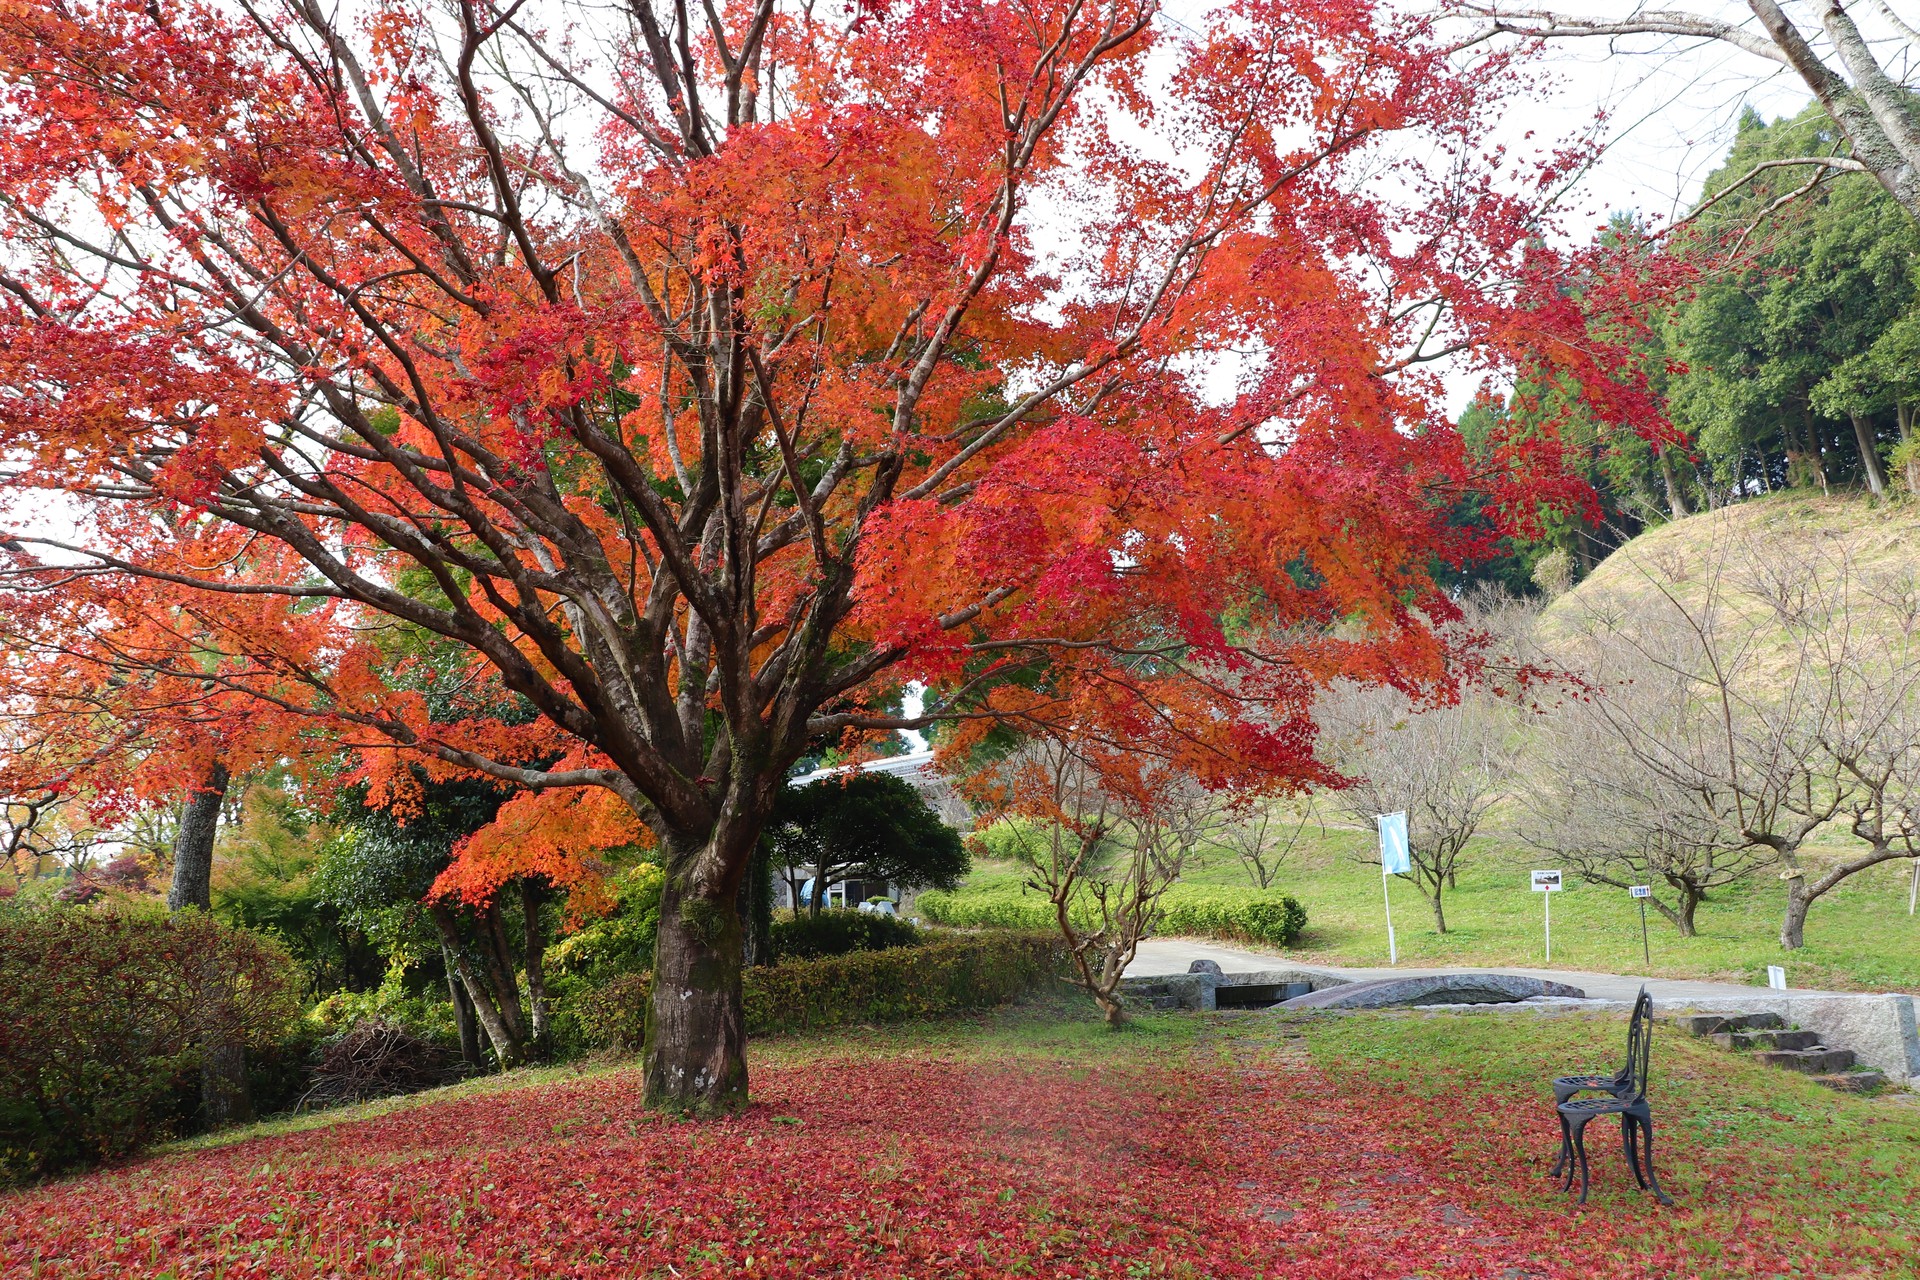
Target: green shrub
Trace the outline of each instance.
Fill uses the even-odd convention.
[[[776,919],[772,927],[773,955],[780,960],[808,959],[916,945],[922,941],[920,931],[909,921],[897,917],[850,909],[824,909],[816,916],[803,912],[793,916]]]
[[[894,1022],[998,1006],[1026,992],[1060,971],[1059,941],[1048,934],[999,932],[876,951],[868,951],[747,969],[743,982],[748,1031],[759,1034],[865,1023]],[[623,975],[581,997],[576,1013],[590,1041],[599,1048],[638,1049],[643,1037],[650,975]]]
[[[1279,946],[1293,946],[1306,923],[1307,911],[1297,900],[1276,890],[1177,884],[1164,893],[1155,932],[1170,935],[1188,935]],[[926,891],[917,897],[914,910],[934,923],[963,928],[1052,929],[1056,927],[1053,905],[1009,876],[983,888],[967,888],[954,892]],[[1072,913],[1076,923],[1091,923],[1090,908],[1077,902]]]
[[[607,916],[591,921],[547,949],[545,961],[550,979],[583,979],[590,984],[601,983],[623,973],[645,972],[651,969],[665,876],[659,865],[646,861],[613,877],[614,908]]]
[[[0,917],[0,989],[7,1001],[0,1023],[0,1181],[21,1180],[131,1153],[184,1123],[181,1102],[203,1045],[239,1042],[255,1050],[282,1042],[298,1017],[297,994],[305,978],[281,945],[191,910],[175,916],[68,908]]]
[[[390,965],[380,985],[369,992],[337,992],[316,1003],[307,1013],[306,1022],[322,1038],[344,1034],[361,1022],[392,1023],[417,1038],[445,1047],[458,1048],[459,1038],[452,1005],[444,989],[423,996],[408,991],[405,966],[397,963]]]
[[[1293,897],[1270,890],[1175,885],[1162,900],[1162,913],[1155,931],[1169,935],[1200,936],[1267,944],[1285,947],[1295,944],[1308,919],[1305,908]]]

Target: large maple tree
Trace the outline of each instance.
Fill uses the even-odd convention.
[[[855,5],[636,0],[614,14],[457,0],[444,9],[372,3],[350,23],[312,0],[13,0],[0,9],[6,140],[0,144],[0,436],[15,580],[47,586],[55,563],[83,562],[188,601],[218,634],[226,600],[238,618],[205,685],[334,728],[344,741],[540,789],[609,791],[657,836],[668,871],[646,1044],[648,1100],[674,1108],[732,1109],[746,1098],[735,891],[785,774],[809,744],[944,720],[1065,724],[1219,784],[1314,772],[1310,693],[1332,674],[1426,686],[1445,676],[1431,564],[1464,550],[1445,513],[1470,479],[1503,499],[1556,487],[1547,431],[1491,475],[1468,476],[1430,362],[1552,366],[1616,422],[1654,418],[1582,311],[1609,292],[1546,247],[1548,207],[1580,156],[1515,161],[1486,142],[1509,64],[1456,65],[1422,26],[1347,0],[1232,0],[1195,30],[1159,18],[1152,0],[903,0]],[[529,724],[447,713],[476,682],[492,682],[538,714]],[[898,697],[908,679],[927,688],[912,716]],[[271,598],[286,627],[253,625]]]

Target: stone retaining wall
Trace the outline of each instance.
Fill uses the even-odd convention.
[[[1916,1029],[1915,998],[1907,995],[1796,994],[1790,991],[1765,995],[1656,1001],[1658,1012],[1745,1013],[1777,1013],[1789,1026],[1817,1032],[1826,1045],[1852,1050],[1859,1064],[1882,1071],[1894,1081],[1920,1089],[1920,1033]]]

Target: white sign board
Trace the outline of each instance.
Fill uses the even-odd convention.
[[[1635,899],[1646,899],[1652,896],[1651,887],[1646,885],[1636,885],[1629,888],[1630,896]]]
[[[1536,892],[1560,892],[1563,888],[1563,873],[1559,870],[1532,870],[1531,875],[1531,889]]]
[[[1777,990],[1786,990],[1787,986],[1785,969],[1781,966],[1770,965],[1767,969],[1769,988]]]

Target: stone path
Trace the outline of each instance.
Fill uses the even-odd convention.
[[[1283,969],[1300,969],[1331,973],[1357,982],[1381,978],[1479,972],[1513,973],[1571,984],[1584,989],[1590,998],[1631,1001],[1643,983],[1660,1003],[1773,995],[1766,988],[1727,983],[1646,977],[1575,970],[1531,968],[1500,965],[1437,967],[1402,966],[1373,968],[1304,964],[1279,952],[1258,952],[1189,939],[1155,938],[1141,943],[1134,961],[1126,971],[1126,977],[1150,977],[1187,972],[1193,959],[1212,959],[1227,973]],[[1834,993],[1794,987],[1794,995],[1821,995]]]

